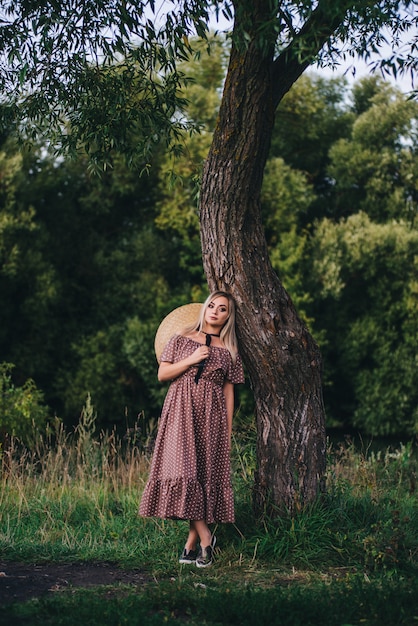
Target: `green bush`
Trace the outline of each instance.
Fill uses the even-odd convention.
[[[47,411],[43,403],[43,393],[37,389],[33,380],[29,379],[21,386],[15,386],[13,382],[11,373],[15,365],[4,362],[0,364],[0,443],[4,444],[5,439],[12,436],[17,437],[25,443],[30,444],[33,439],[34,433],[38,430],[43,430],[47,421]]]

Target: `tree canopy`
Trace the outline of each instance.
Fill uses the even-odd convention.
[[[25,154],[10,142],[3,145],[0,164],[2,178],[0,220],[0,291],[2,301],[0,347],[2,358],[16,364],[11,373],[17,386],[32,378],[44,394],[51,417],[55,412],[69,424],[76,422],[87,395],[91,394],[102,429],[115,424],[122,429],[142,415],[151,423],[158,413],[163,391],[156,381],[153,339],[160,318],[178,304],[204,298],[206,286],[201,266],[196,190],[198,168],[210,142],[211,131],[187,138],[183,155],[174,161],[164,150],[154,158],[150,176],[139,178],[125,166],[123,158],[114,156],[114,167],[99,178],[86,174],[86,158],[64,159],[59,165],[40,148]],[[340,79],[326,81],[314,75],[301,78],[285,98],[280,108],[264,179],[261,199],[270,259],[301,314],[315,333],[324,357],[325,399],[329,424],[377,435],[416,432],[416,382],[415,345],[417,311],[416,282],[416,201],[411,191],[416,165],[416,136],[408,131],[408,143],[392,139],[383,158],[374,153],[373,160],[379,167],[368,170],[353,169],[349,187],[343,160],[370,149],[370,144],[348,148],[360,136],[354,131],[363,117],[392,115],[391,106],[397,104],[404,115],[398,129],[413,128],[418,115],[414,103],[406,104],[400,93],[376,78],[356,82],[351,89]],[[223,75],[219,70],[222,61],[214,53],[204,54],[195,69],[195,82],[187,87],[194,93],[207,84],[208,74],[219,77],[213,87],[212,117],[216,115]],[[206,99],[190,101],[194,122],[210,117]],[[365,202],[352,201],[353,189],[357,198],[385,183],[385,203],[374,195]],[[389,161],[412,173],[403,178],[392,168],[392,188],[380,164]],[[238,396],[243,420],[253,411],[249,393],[243,389]],[[387,141],[384,123],[375,127],[376,142]],[[398,213],[385,209],[396,190]],[[166,176],[173,168],[178,177]],[[303,137],[311,138],[304,146]]]
[[[91,165],[109,166],[113,148],[120,150],[139,167],[148,167],[153,147],[162,141],[176,152],[180,149],[182,133],[193,128],[193,122],[182,115],[185,105],[181,90],[190,78],[180,66],[192,53],[192,36],[207,39],[209,29],[218,22],[229,31],[234,15],[238,20],[232,39],[241,47],[247,46],[250,39],[252,14],[245,2],[182,0],[178,2],[143,0],[119,3],[107,0],[41,0],[9,0],[0,3],[0,89],[2,96],[1,116],[8,129],[13,123],[27,141],[46,131],[50,143],[59,152],[88,151]],[[276,104],[291,86],[295,76],[288,74],[287,82],[281,74],[284,64],[292,63],[301,72],[313,62],[337,66],[342,60],[358,56],[373,63],[374,68],[394,74],[412,72],[417,66],[417,21],[413,0],[396,1],[386,0],[370,4],[369,0],[321,0],[298,2],[270,2],[266,19],[258,26],[257,45],[263,47],[275,42],[274,82]],[[379,59],[370,61],[385,44],[387,54]]]

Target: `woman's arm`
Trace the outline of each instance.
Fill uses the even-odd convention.
[[[182,374],[188,369],[193,366],[196,365],[209,356],[209,349],[207,345],[202,344],[188,357],[179,361],[174,363],[163,361],[161,363],[158,370],[158,379],[160,382],[164,382],[173,380]]]
[[[233,416],[234,410],[234,386],[232,382],[226,381],[223,386],[223,392],[225,397],[227,413],[227,423],[228,427],[229,443],[231,443],[232,429]]]

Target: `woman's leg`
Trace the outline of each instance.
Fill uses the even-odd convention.
[[[197,567],[207,567],[212,564],[213,556],[213,548],[217,539],[212,536],[210,529],[204,520],[190,520],[189,533],[183,552],[179,559],[180,564],[188,564],[195,563]],[[200,538],[200,549],[198,553],[196,552],[197,542]]]
[[[213,550],[215,545],[216,539],[212,534],[206,522],[202,520],[194,521],[194,526],[200,538],[200,549],[196,559],[196,565],[198,568],[212,566],[213,558]]]
[[[195,527],[195,522],[192,520],[190,520],[189,533],[185,546],[186,551],[194,550],[196,549],[198,538],[199,540],[199,535]]]
[[[196,520],[192,522],[195,530],[200,539],[200,543],[201,547],[205,548],[211,545],[212,537],[211,531],[208,526],[204,520]]]

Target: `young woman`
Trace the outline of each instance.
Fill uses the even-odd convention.
[[[148,481],[144,490],[139,510],[140,515],[176,519],[189,520],[189,533],[179,563],[194,563],[199,567],[206,567],[212,564],[214,546],[217,539],[211,534],[209,523],[234,521],[234,504],[230,473],[230,454],[234,397],[233,385],[244,382],[242,363],[238,353],[235,329],[235,304],[230,294],[218,290],[209,296],[202,307],[199,319],[192,325],[170,339],[162,353],[158,374],[159,381],[171,381],[163,407]]]

